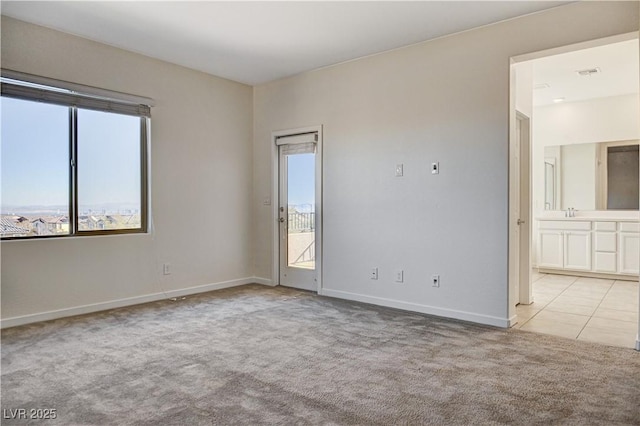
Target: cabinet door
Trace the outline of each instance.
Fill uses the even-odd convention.
[[[564,266],[566,269],[590,271],[591,269],[591,232],[574,231],[564,232]]]
[[[616,273],[617,271],[616,253],[604,252],[599,252],[595,251],[594,254],[594,269],[593,267],[594,272],[612,273]]]
[[[563,234],[559,231],[554,231],[540,230],[538,237],[538,246],[539,250],[538,255],[538,267],[557,268],[563,268]]]
[[[593,236],[594,244],[594,251],[599,252],[604,252],[615,253],[617,250],[617,240],[615,232],[594,232],[594,238]]]
[[[619,273],[638,275],[640,268],[640,234],[631,232],[619,232]]]

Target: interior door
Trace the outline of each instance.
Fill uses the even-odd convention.
[[[511,272],[513,275],[511,293],[509,299],[513,306],[519,304],[520,284],[520,257],[521,249],[520,214],[521,207],[519,200],[515,205],[513,213],[514,217],[510,219],[515,222],[511,224],[513,231],[513,255],[516,261],[512,263],[513,269]],[[521,174],[520,171],[521,141],[521,122],[517,118],[515,122],[516,126],[514,153],[511,166],[517,181],[512,183],[512,195],[516,201],[520,199]]]
[[[519,192],[519,210],[517,223],[519,230],[519,259],[518,302],[521,304],[531,304],[533,301],[531,284],[532,260],[531,256],[532,236],[533,229],[532,225],[531,202],[531,157],[530,118],[523,114],[517,111],[516,117],[519,151],[519,173],[520,179]]]
[[[279,281],[281,285],[308,290],[317,291],[316,256],[316,181],[316,161],[315,142],[305,142],[300,143],[283,143],[278,146],[279,156],[279,203],[278,207],[279,217]]]

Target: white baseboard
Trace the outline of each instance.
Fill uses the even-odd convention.
[[[270,285],[266,283],[267,280],[261,278],[251,277],[239,279],[173,290],[121,299],[79,306],[21,316],[7,318],[0,320],[0,328],[6,328],[38,322],[101,311],[151,302],[201,293],[248,284],[255,283]]]
[[[356,301],[393,308],[443,317],[456,319],[504,328],[512,326],[515,322],[514,318],[504,318],[485,315],[448,309],[390,299],[371,296],[329,289],[324,288],[318,293],[325,296]]]
[[[561,275],[578,276],[585,277],[606,279],[615,280],[621,280],[635,282],[639,281],[638,275],[628,275],[618,274],[602,273],[583,271],[576,271],[560,269],[546,268],[538,268],[538,273],[549,274]]]
[[[638,351],[640,351],[640,335],[636,341],[635,348]]]
[[[259,284],[270,286],[274,287],[275,285],[271,279],[264,278],[258,277],[253,277],[253,282]]]

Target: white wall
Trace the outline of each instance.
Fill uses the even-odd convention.
[[[255,259],[256,275],[267,278],[272,276],[271,208],[260,203],[271,191],[272,174],[270,133],[275,130],[319,124],[324,125],[324,245],[323,294],[501,325],[507,325],[507,262],[509,57],[638,29],[638,3],[582,2],[544,12],[262,85],[254,89],[254,196],[256,231]],[[395,269],[405,269],[405,283],[393,282]],[[441,174],[432,176],[429,171],[431,161],[440,161]],[[379,267],[380,279],[372,282],[367,275],[371,267]],[[441,288],[430,287],[430,275],[441,274]],[[395,164],[404,163],[404,178],[394,178]]]
[[[141,301],[147,295],[225,281],[242,282],[253,275],[271,278],[271,208],[262,204],[263,197],[271,194],[270,131],[324,123],[325,293],[493,324],[505,324],[507,314],[507,194],[509,57],[525,53],[636,30],[639,22],[637,2],[583,2],[302,75],[254,88],[249,87],[97,43],[2,17],[2,67],[154,98],[152,133],[152,196],[155,230],[149,235],[2,242],[2,319],[96,304],[101,307],[128,298]],[[442,287],[436,290],[426,284],[431,273],[441,273]],[[433,177],[427,170],[430,161],[440,161],[442,174]],[[380,267],[380,280],[374,283],[367,277],[370,266]],[[405,269],[405,284],[392,283],[396,268]],[[405,163],[405,178],[392,177],[397,162]],[[172,262],[173,275],[161,276],[161,262]]]
[[[544,149],[549,146],[630,140],[640,139],[640,99],[637,93],[628,95],[602,98],[585,101],[564,103],[538,107],[534,108],[533,133],[533,177],[534,211],[536,216],[542,213],[544,209]],[[581,208],[570,203],[558,207],[558,209],[570,207]],[[592,207],[584,210],[595,210],[595,202]]]
[[[638,124],[638,117],[640,113],[640,104],[638,94],[631,94],[620,96],[602,98],[578,102],[568,102],[535,108],[534,136],[537,142],[544,146],[578,144],[638,139],[640,128]]]
[[[120,299],[147,300],[140,296],[204,285],[245,279],[253,275],[251,243],[252,145],[252,88],[247,86],[62,33],[2,17],[2,66],[9,69],[153,98],[157,102],[152,112],[151,169],[151,190],[154,231],[149,235],[141,235],[2,242],[2,313],[3,325],[10,318],[94,304],[105,307]],[[171,262],[173,275],[162,276],[161,262]]]

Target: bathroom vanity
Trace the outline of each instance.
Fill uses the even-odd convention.
[[[573,275],[602,276],[610,277],[615,274],[619,279],[637,280],[640,272],[640,223],[637,216],[616,217],[606,216],[548,217],[537,218],[537,265],[540,272],[561,273],[565,272]]]
[[[563,273],[574,275],[599,276],[618,279],[637,280],[640,272],[640,182],[639,178],[640,144],[638,140],[544,146],[544,163],[538,159],[538,167],[545,167],[538,174],[543,180],[534,185],[535,206],[539,209],[533,229],[533,236],[536,258],[534,262],[542,272]]]

